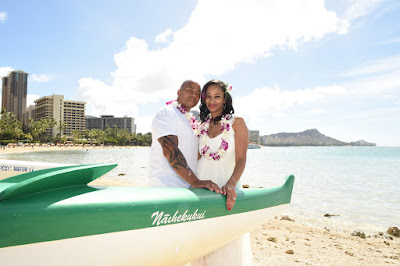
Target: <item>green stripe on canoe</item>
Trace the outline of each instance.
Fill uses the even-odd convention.
[[[132,187],[113,187],[101,189],[84,186],[67,187],[29,195],[0,202],[0,247],[4,247],[62,239],[153,227],[212,218],[257,210],[290,203],[294,177],[289,175],[282,186],[274,188],[250,189],[238,191],[237,201],[232,211],[228,211],[225,205],[226,197],[204,189]]]

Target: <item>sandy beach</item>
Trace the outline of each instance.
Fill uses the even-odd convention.
[[[400,265],[400,237],[391,236],[386,232],[375,232],[377,234],[356,236],[353,232],[335,229],[322,226],[311,226],[282,214],[274,219],[266,221],[260,226],[250,232],[254,264],[259,265],[369,265]],[[107,147],[85,146],[45,146],[41,147],[20,147],[0,149],[0,154],[36,151],[83,149],[135,148],[133,147]],[[129,183],[104,176],[94,181],[90,185],[109,186],[129,186]]]
[[[352,236],[352,232],[334,230],[327,228],[320,228],[307,226],[297,221],[284,220],[281,216],[275,219],[267,221],[261,226],[251,232],[251,239],[255,265],[290,265],[294,264],[299,265],[384,265],[389,264],[400,265],[400,239],[395,237],[391,237],[385,232],[381,237],[377,231],[377,235],[366,236],[366,238],[362,238],[358,236]]]
[[[23,146],[6,146],[0,149],[0,155],[3,154],[17,153],[24,152],[50,151],[55,150],[72,150],[93,149],[124,149],[137,148],[134,146],[107,146],[75,145],[64,145],[58,146],[42,145],[30,146],[27,145]]]

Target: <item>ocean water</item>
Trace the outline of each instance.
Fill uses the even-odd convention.
[[[304,223],[317,224],[338,229],[355,230],[361,230],[372,233],[380,231],[386,231],[389,226],[400,226],[400,147],[264,147],[260,149],[248,150],[246,169],[242,177],[242,184],[247,184],[251,187],[272,187],[281,185],[287,175],[292,174],[296,177],[291,206],[284,212],[291,217]],[[130,149],[116,149],[47,151],[2,155],[2,159],[80,164],[93,163],[119,163],[117,167],[108,175],[115,179],[120,179],[137,186],[146,186],[150,148],[139,148]],[[327,218],[323,214],[333,214],[338,216]]]

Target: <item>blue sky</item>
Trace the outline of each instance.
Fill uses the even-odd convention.
[[[138,133],[151,131],[151,120],[156,111],[174,97],[183,79],[194,79],[202,85],[211,78],[217,78],[233,84],[234,105],[237,115],[244,117],[250,129],[258,129],[262,135],[284,132],[299,132],[313,127],[328,136],[344,141],[367,140],[381,146],[400,146],[400,17],[400,2],[376,0],[321,1],[317,0],[243,1],[201,0],[149,1],[26,1],[1,0],[0,5],[0,77],[15,69],[29,72],[28,101],[52,94],[63,94],[66,99],[87,101],[86,113],[90,115],[127,115],[135,117]]]

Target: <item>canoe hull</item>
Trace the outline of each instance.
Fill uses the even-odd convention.
[[[230,242],[239,236],[244,234],[288,207],[289,203],[274,207],[254,211],[178,224],[173,224],[164,226],[89,236],[10,247],[0,249],[0,256],[5,265],[26,265],[26,258],[29,258],[29,263],[35,265],[166,265],[182,265],[206,254]]]
[[[237,191],[237,200],[233,209],[229,212],[226,207],[226,197],[205,189],[134,187],[114,187],[102,188],[88,187],[87,183],[117,166],[110,164],[95,164],[93,165],[67,166],[41,170],[13,177],[0,181],[0,259],[8,265],[26,265],[29,257],[29,264],[46,265],[77,265],[94,264],[98,265],[157,264],[185,264],[226,244],[249,231],[288,206],[290,202],[295,176],[288,176],[282,186],[273,188],[246,189]]]

